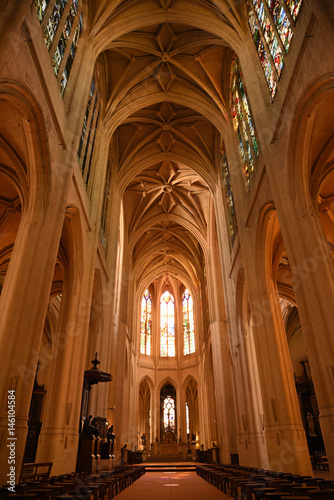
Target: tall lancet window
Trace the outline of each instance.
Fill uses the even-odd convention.
[[[195,342],[194,325],[193,302],[192,298],[188,290],[186,289],[183,294],[182,298],[183,312],[183,327],[184,349],[184,355],[190,354],[195,352]]]
[[[227,215],[228,226],[230,235],[231,243],[233,245],[238,229],[235,208],[233,195],[231,183],[230,174],[226,155],[224,142],[222,140],[221,145],[221,156],[222,174],[224,191]]]
[[[174,298],[170,292],[166,291],[161,295],[160,306],[160,353],[161,357],[175,357],[175,328],[174,305]]]
[[[187,401],[186,403],[186,422],[187,436],[190,432],[190,426],[189,411],[189,407]]]
[[[64,95],[71,71],[74,59],[83,27],[83,21],[81,13],[81,5],[78,0],[53,0],[51,3],[50,0],[35,0],[35,6],[42,29],[45,43],[52,56],[52,64],[62,98]]]
[[[92,160],[99,120],[101,102],[98,83],[98,78],[96,72],[95,73],[91,83],[86,110],[78,150],[78,160],[81,167],[83,179],[87,189],[91,173]]]
[[[231,110],[234,129],[238,136],[239,149],[240,155],[243,165],[244,174],[248,185],[255,169],[255,164],[259,153],[258,146],[247,96],[240,72],[238,59],[236,58],[233,62],[232,68],[231,89]]]
[[[248,21],[253,40],[255,44],[260,62],[262,66],[272,99],[274,98],[277,88],[277,84],[280,78],[284,63],[284,59],[289,50],[293,34],[293,29],[303,0],[249,0],[249,8]]]
[[[151,355],[152,330],[152,298],[147,288],[142,298],[141,307],[141,329],[140,350],[141,354]]]

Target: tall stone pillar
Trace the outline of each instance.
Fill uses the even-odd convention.
[[[246,318],[239,317],[239,329],[236,324],[237,334],[237,339],[233,346],[232,351],[234,379],[234,386],[236,405],[236,412],[238,412],[238,445],[239,463],[242,465],[248,465],[261,468],[268,469],[269,465],[268,455],[264,430],[262,399],[259,385],[257,359],[254,346],[253,333],[250,327],[245,331],[240,331],[242,323],[246,323]]]
[[[74,259],[74,255],[78,256],[78,248],[68,249],[70,255],[67,255],[68,267],[65,272],[64,290],[55,339],[55,344],[58,350],[55,354],[52,369],[50,387],[47,393],[45,412],[37,453],[37,460],[53,462],[53,473],[58,474],[75,470],[78,447],[79,432],[79,424],[86,355],[89,320],[90,316],[95,256],[94,245],[90,245],[91,253],[86,250],[85,269],[81,267],[83,256]],[[76,246],[80,244],[78,235],[74,227],[73,234]],[[66,222],[70,226],[74,225],[78,214]]]
[[[0,451],[0,484],[6,484],[9,465],[7,442],[8,435],[7,402],[8,390],[14,390],[16,398],[15,410],[16,414],[15,431],[15,456],[16,478],[18,482],[26,441],[28,417],[39,352],[43,334],[43,330],[63,221],[68,177],[59,168],[59,178],[63,175],[60,191],[49,196],[44,212],[27,210],[22,216],[1,296],[0,307],[0,359],[2,370],[0,386],[0,441],[2,447]]]
[[[305,475],[312,475],[312,471],[304,428],[302,424],[286,336],[277,292],[273,288],[270,294],[265,286],[261,286],[254,275],[248,280],[252,285],[250,292],[250,301],[252,313],[254,340],[256,351],[264,412],[264,419],[263,423],[267,446],[270,469]]]
[[[334,471],[334,335],[333,314],[334,292],[334,265],[328,243],[321,226],[318,215],[311,210],[307,213],[300,213],[291,206],[289,217],[285,217],[286,207],[282,214],[282,231],[289,255],[293,278],[293,284],[295,293],[313,381],[319,409],[319,419],[329,463],[330,469]],[[295,231],[296,226],[299,230]]]

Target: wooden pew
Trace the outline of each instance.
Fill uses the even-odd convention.
[[[22,465],[19,481],[19,484],[22,483],[28,482],[50,477],[50,474],[53,463],[26,463]]]

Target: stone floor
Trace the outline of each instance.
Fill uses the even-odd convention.
[[[216,500],[221,499],[231,500],[231,498],[198,476],[195,471],[172,471],[169,466],[167,471],[161,470],[154,472],[147,472],[141,477],[117,496],[117,500],[210,500]]]

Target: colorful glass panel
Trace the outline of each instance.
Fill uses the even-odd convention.
[[[95,89],[95,80],[93,77],[89,94],[87,106],[83,124],[82,131],[79,144],[78,151],[78,159],[80,159],[83,145],[84,139],[86,132],[89,113],[91,103]]]
[[[269,10],[271,14],[280,37],[286,52],[288,52],[293,34],[289,20],[287,16],[284,8],[280,1],[281,0],[266,0],[267,5]]]
[[[53,40],[57,30],[59,23],[67,2],[67,0],[56,0],[54,7],[47,24],[44,31],[44,38],[47,48],[50,49]]]
[[[82,30],[82,16],[80,16],[77,28],[76,29],[73,40],[71,46],[70,51],[62,77],[60,84],[60,90],[62,97],[64,94],[65,90],[72,67],[78,44]]]
[[[238,135],[240,156],[243,164],[245,178],[249,185],[249,182],[255,167],[255,161],[258,156],[258,146],[247,97],[241,77],[237,60],[234,62],[233,70],[231,92],[232,96],[231,103],[231,112],[234,129]]]
[[[271,63],[269,59],[260,35],[258,24],[251,8],[249,11],[249,24],[252,35],[258,54],[259,59],[263,69],[269,88],[272,100],[274,98],[276,91],[277,83],[275,79],[274,74]]]
[[[58,45],[54,54],[52,62],[54,70],[56,75],[58,75],[59,68],[64,55],[67,44],[69,39],[76,14],[78,7],[77,0],[73,0],[67,17],[65,23],[62,33],[59,40]]]
[[[39,21],[42,22],[45,12],[50,0],[35,0],[35,7],[38,17]]]
[[[225,151],[222,151],[222,171],[224,190],[226,206],[227,206],[227,216],[230,235],[232,246],[233,244],[238,230],[235,209],[230,177],[227,159]]]
[[[193,302],[192,298],[188,290],[186,289],[183,294],[182,298],[183,310],[183,326],[184,348],[184,355],[190,354],[195,352],[195,344],[194,325]]]
[[[175,331],[174,308],[174,297],[167,291],[162,294],[160,302],[160,353],[161,357],[175,357]]]
[[[89,177],[90,177],[91,167],[93,155],[94,148],[95,144],[96,136],[98,125],[100,113],[100,111],[99,110],[94,128],[92,143],[92,145],[90,151],[90,156],[87,171],[86,169],[85,180],[86,186],[88,185]],[[86,155],[85,158],[86,160]]]
[[[257,15],[258,21],[261,28],[266,42],[269,48],[277,73],[278,77],[280,77],[283,66],[283,55],[273,27],[272,25],[266,9],[262,0],[253,0],[254,9]]]
[[[97,122],[96,122],[94,127],[94,119],[98,105],[97,107],[97,94],[95,94],[94,105],[90,121],[90,123],[87,140],[84,156],[81,168],[82,168],[82,173],[85,178],[87,174],[85,170],[88,157],[91,158],[92,153],[95,140],[96,129],[97,127]],[[91,137],[93,137],[92,143],[92,147],[90,148]],[[87,186],[87,179],[85,179],[86,184]]]
[[[297,18],[301,7],[302,1],[303,0],[287,0],[287,2],[286,2],[291,15],[294,20],[294,22]]]
[[[175,429],[175,401],[171,396],[167,396],[164,400],[163,405],[163,424],[165,429],[169,427],[173,429]]]
[[[251,114],[249,108],[248,101],[244,90],[243,83],[241,79],[241,77],[239,77],[239,86],[241,97],[242,106],[244,110],[246,121],[247,119],[248,128],[250,132],[251,139],[253,147],[256,157],[259,155],[257,141],[256,139],[254,127],[252,121]]]
[[[151,315],[152,317],[152,301],[150,293],[147,288],[142,298],[141,307],[141,335],[140,350],[141,354],[151,355],[151,338],[152,320]]]

